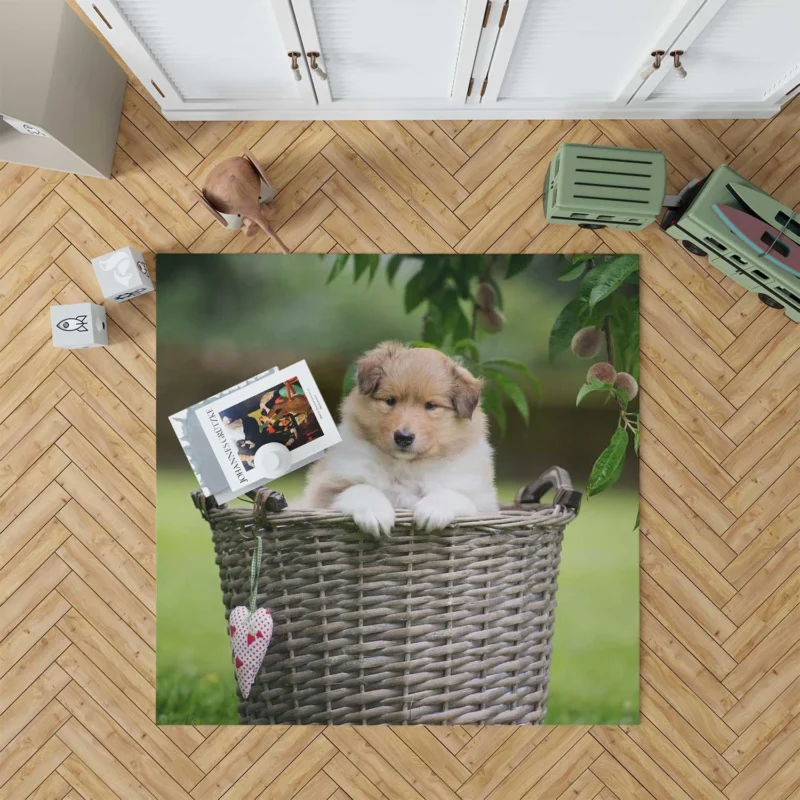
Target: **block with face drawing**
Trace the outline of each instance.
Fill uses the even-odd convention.
[[[119,302],[126,301],[145,293],[153,291],[154,287],[145,261],[142,254],[130,247],[125,248],[105,254],[92,260],[98,282],[105,299],[112,300]]]
[[[105,309],[98,305],[87,302],[68,305],[58,305],[50,307],[53,344],[56,348],[75,349],[108,345],[108,338]]]

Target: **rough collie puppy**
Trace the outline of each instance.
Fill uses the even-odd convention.
[[[495,511],[498,507],[494,484],[493,453],[487,439],[487,421],[480,407],[481,382],[443,353],[429,348],[409,348],[397,342],[384,342],[362,356],[357,365],[356,386],[342,402],[340,433],[343,440],[310,469],[304,502],[307,507],[334,508],[352,516],[358,527],[376,537],[393,529],[396,508],[412,509],[416,526],[430,531],[448,526],[456,516]]]

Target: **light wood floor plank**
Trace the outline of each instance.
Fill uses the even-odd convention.
[[[0,284],[0,313],[4,312],[54,261],[68,245],[65,239],[57,230],[50,228],[4,277]]]
[[[0,785],[4,785],[13,774],[34,756],[37,750],[46,744],[69,717],[69,713],[57,700],[47,699],[55,690],[55,686],[64,686],[68,678],[57,665],[53,665],[16,701],[15,706],[23,699],[30,703],[31,717],[30,721],[24,724],[27,715],[20,720],[8,721],[9,727],[4,729],[4,736],[13,736],[0,752]],[[39,690],[34,698],[33,688]],[[7,787],[5,796],[11,796]],[[43,685],[47,678],[47,688]],[[22,722],[25,727],[19,727]]]

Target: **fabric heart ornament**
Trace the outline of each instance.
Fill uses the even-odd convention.
[[[236,606],[230,614],[229,627],[233,657],[238,684],[243,697],[247,698],[266,653],[272,635],[273,623],[269,609],[259,608],[252,615],[246,606]]]

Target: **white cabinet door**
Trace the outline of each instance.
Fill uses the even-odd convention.
[[[306,58],[315,53],[318,66],[327,74],[327,80],[314,73],[312,79],[319,103],[334,110],[337,106],[349,109],[438,108],[464,103],[487,0],[291,0]]]
[[[572,109],[605,108],[617,104],[623,106],[642,82],[640,75],[650,59],[650,55],[663,41],[672,41],[704,0],[672,0],[668,2],[652,2],[645,0],[509,0],[508,11],[487,76],[486,88],[481,105],[490,104],[499,107],[520,107],[531,106],[568,112]]]
[[[793,92],[800,78],[800,0],[709,0],[702,12],[670,45],[669,51],[684,51],[680,58],[687,77],[682,79],[670,60],[636,95],[633,104],[672,105],[701,110],[715,103],[775,103]]]
[[[291,67],[290,51],[300,53],[301,47],[289,0],[129,0],[77,0],[84,11],[164,109],[190,111],[194,108],[226,110],[310,107],[317,105],[303,58],[298,64],[302,80],[298,81]]]

